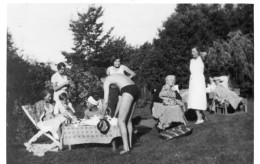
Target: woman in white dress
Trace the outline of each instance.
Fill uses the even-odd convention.
[[[190,61],[190,70],[191,76],[190,74],[189,89],[188,108],[188,109],[192,109],[196,110],[197,120],[198,121],[194,124],[200,124],[204,122],[203,117],[204,113],[202,112],[205,111],[207,107],[206,92],[206,87],[204,73],[204,64],[201,57],[199,55],[198,49],[199,48],[195,47],[193,48],[192,49],[192,54],[193,58]]]

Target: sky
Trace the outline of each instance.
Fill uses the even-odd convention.
[[[90,4],[74,4],[70,3],[58,4],[39,4],[25,3],[23,4],[8,4],[7,9],[7,26],[13,37],[14,42],[19,49],[19,53],[41,62],[52,62],[57,63],[65,60],[61,52],[62,51],[72,52],[71,48],[73,47],[73,37],[72,33],[69,29],[70,20],[77,20],[77,12],[86,12]],[[163,23],[175,10],[177,4],[118,4],[95,4],[96,6],[101,5],[104,10],[104,14],[99,20],[104,23],[104,32],[108,31],[111,27],[115,27],[111,35],[118,37],[122,37],[125,36],[127,43],[136,46],[141,45],[147,41],[152,42],[153,38],[156,38],[158,33],[158,28],[161,28]]]

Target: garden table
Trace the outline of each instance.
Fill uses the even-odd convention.
[[[69,146],[69,150],[71,150],[71,145],[89,143],[98,143],[107,144],[112,142],[113,150],[115,150],[115,142],[113,139],[117,137],[121,137],[120,131],[118,127],[116,126],[111,126],[107,134],[101,134],[99,130],[98,131],[97,126],[93,126],[85,125],[73,126],[75,125],[71,124],[70,125],[62,127],[62,141],[63,145],[67,145]]]

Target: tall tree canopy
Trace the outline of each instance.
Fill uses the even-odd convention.
[[[89,94],[96,94],[102,97],[100,85],[99,78],[105,76],[106,68],[111,65],[110,58],[114,55],[118,56],[124,60],[129,60],[128,55],[132,53],[134,49],[129,45],[126,42],[124,37],[111,37],[112,28],[107,32],[103,32],[103,23],[98,20],[103,16],[103,11],[102,7],[89,6],[87,13],[78,13],[78,19],[70,21],[70,29],[73,33],[74,37],[74,47],[72,48],[73,52],[61,52],[66,57],[67,63],[72,65],[71,69],[69,70],[68,74],[75,83],[75,86],[71,87],[69,93],[72,100],[77,102],[81,101],[83,97]]]
[[[250,40],[250,44],[250,48],[244,51],[249,53],[245,53],[246,56],[251,59],[253,55],[252,49],[253,47],[253,40],[252,36],[254,31],[253,26],[253,5],[249,4],[228,4],[224,5],[216,4],[178,4],[174,13],[163,23],[163,27],[158,30],[158,38],[154,39],[153,43],[150,49],[141,54],[148,54],[153,53],[147,57],[145,63],[150,66],[143,70],[139,74],[140,78],[145,77],[148,79],[159,79],[168,74],[176,74],[178,82],[184,88],[188,88],[189,72],[189,63],[191,56],[191,50],[193,46],[198,46],[203,51],[209,52],[210,48],[216,46],[216,43],[226,42],[236,44],[242,40],[236,39],[230,35],[234,35],[233,31],[241,30],[241,33],[234,36],[241,36],[248,35],[246,38]],[[148,80],[147,83],[151,86],[155,86],[159,80]],[[241,60],[233,60],[235,56],[232,58],[233,66],[241,64]],[[249,59],[247,65],[251,65],[246,70],[252,70],[252,61]],[[213,65],[219,70],[222,66],[221,63]],[[234,69],[229,69],[229,74],[234,77]],[[212,70],[210,66],[206,68],[206,75],[210,75],[208,69]],[[237,57],[242,54],[235,50],[232,54],[236,53]],[[241,84],[242,81],[235,78],[236,83]],[[242,67],[238,67],[237,69],[242,69]],[[251,79],[249,83],[253,84]],[[141,52],[142,45],[139,50]],[[211,48],[211,55],[213,52]],[[149,72],[149,74],[145,73]],[[252,75],[251,71],[250,75]]]

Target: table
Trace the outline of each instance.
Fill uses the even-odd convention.
[[[97,128],[97,126],[80,125],[77,127],[72,124],[71,125],[65,126],[62,127],[62,141],[63,145],[67,145],[69,146],[69,150],[71,150],[71,145],[89,143],[101,143],[106,144],[111,143],[112,140],[116,137],[121,137],[120,131],[118,127],[116,126],[111,126],[109,131],[108,133],[104,135],[100,133],[100,132]],[[116,143],[112,142],[113,149],[115,149],[115,144]]]

